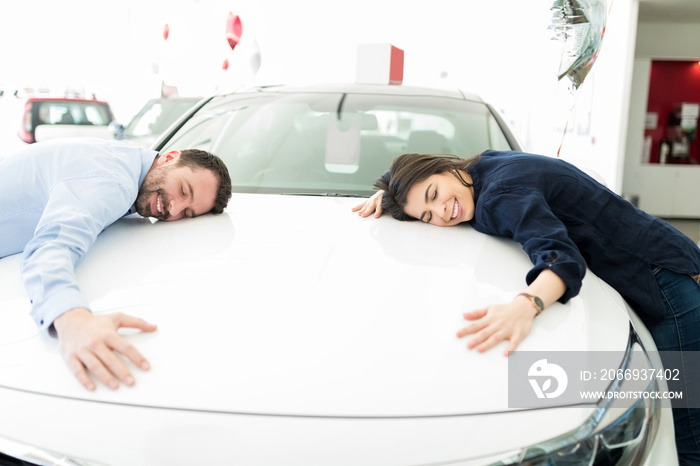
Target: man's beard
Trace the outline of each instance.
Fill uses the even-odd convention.
[[[169,200],[163,188],[167,177],[167,173],[171,167],[156,167],[148,172],[142,184],[139,189],[138,195],[135,204],[138,213],[145,217],[152,216],[164,220],[168,218],[169,214],[166,209],[169,204]],[[150,199],[154,193],[160,196],[161,202],[161,210],[163,214],[156,211],[151,213],[151,203]]]

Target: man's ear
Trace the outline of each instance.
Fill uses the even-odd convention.
[[[158,165],[161,166],[168,164],[173,164],[178,162],[181,155],[180,151],[173,150],[161,155],[161,156],[156,159]]]

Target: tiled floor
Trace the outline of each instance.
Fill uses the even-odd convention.
[[[700,246],[700,220],[672,219],[664,219],[669,223],[683,233],[690,237],[694,242]]]

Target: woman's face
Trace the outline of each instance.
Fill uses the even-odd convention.
[[[412,186],[408,192],[406,204],[404,208],[405,213],[423,222],[439,226],[451,226],[471,220],[474,214],[474,204],[473,189],[464,185],[453,172],[446,172],[441,174],[432,175],[425,180]],[[467,172],[461,171],[464,180],[471,181]]]

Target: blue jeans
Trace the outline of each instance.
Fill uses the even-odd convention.
[[[654,267],[654,273],[661,292],[666,311],[666,318],[650,330],[659,351],[700,352],[700,277],[680,274],[665,269]],[[680,465],[700,465],[700,408],[674,408],[673,414],[677,449]],[[700,386],[700,367],[684,367],[680,369],[686,378],[686,382],[696,388],[684,391],[687,394],[697,393]],[[698,406],[698,400],[687,400],[694,406]]]

